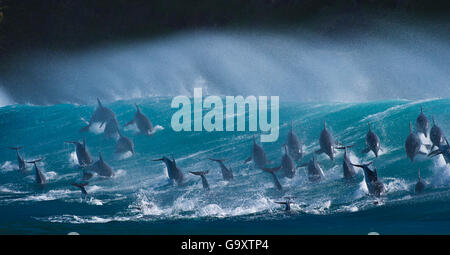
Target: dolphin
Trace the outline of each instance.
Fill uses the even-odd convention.
[[[428,134],[429,123],[427,118],[424,114],[423,111],[422,106],[420,107],[421,111],[419,115],[416,120],[415,124],[417,132],[423,133],[427,138],[427,132]]]
[[[93,114],[92,114],[88,125],[80,130],[80,132],[82,132],[86,131],[95,123],[104,123],[116,118],[116,116],[114,112],[108,108],[103,106],[99,98],[97,98],[98,105],[96,109]]]
[[[321,167],[316,160],[315,156],[313,155],[309,162],[301,165],[300,167],[307,167],[307,170],[308,178],[311,182],[315,182],[320,180],[324,177],[324,173]]]
[[[430,139],[432,143],[432,145],[431,149],[432,151],[435,146],[438,147],[440,146],[443,140],[444,135],[442,130],[435,122],[434,116],[433,118],[432,116],[433,125],[430,131]]]
[[[281,166],[274,168],[261,168],[262,170],[271,174],[276,188],[281,191],[283,189],[282,186],[277,177],[275,174],[275,173],[281,169]]]
[[[115,153],[124,153],[129,151],[133,154],[135,153],[134,148],[134,144],[130,138],[123,136],[123,134],[119,131],[121,130],[117,130],[118,134],[119,134],[119,138],[116,143],[115,148]]]
[[[185,178],[181,170],[177,167],[174,157],[172,155],[172,160],[164,156],[164,157],[157,159],[151,161],[163,161],[165,164],[167,168],[168,173],[170,181],[174,181],[179,185],[184,183]]]
[[[379,138],[371,129],[370,123],[368,123],[368,128],[369,128],[368,132],[366,136],[366,148],[361,152],[363,153],[367,153],[370,151],[371,151],[376,155],[374,156],[378,157],[378,151],[381,150],[380,144],[380,140]]]
[[[364,171],[364,179],[369,191],[369,193],[374,195],[378,197],[383,193],[385,192],[385,188],[383,183],[380,181],[378,177],[376,168],[374,166],[374,170],[372,170],[368,167],[374,162],[369,162],[371,163],[361,165],[353,164],[353,166],[359,167],[363,169]]]
[[[326,122],[324,120],[324,127],[320,135],[319,141],[320,149],[314,153],[319,154],[324,153],[329,156],[332,161],[334,161],[334,156],[335,150],[334,150],[336,142],[334,140],[332,136],[329,131],[328,131],[326,126]]]
[[[76,144],[76,153],[79,165],[88,165],[92,163],[92,159],[90,154],[87,150],[86,145],[86,141],[84,137],[83,139],[83,143],[81,143],[77,141],[66,141],[66,143]]]
[[[23,148],[23,146],[19,146],[21,147],[8,147],[11,149],[16,151],[17,159],[19,167],[19,170],[24,171],[25,171],[26,167],[25,162],[22,156],[20,155],[19,150]]]
[[[417,194],[423,192],[427,184],[426,183],[421,177],[420,174],[420,169],[419,167],[418,174],[418,181],[415,186],[415,193]]]
[[[231,168],[227,168],[224,163],[223,164],[224,159],[216,159],[210,158],[208,159],[216,162],[220,165],[222,173],[223,179],[226,181],[232,180],[233,178],[233,173]]]
[[[420,150],[421,145],[421,141],[419,137],[416,133],[413,132],[413,130],[411,122],[409,123],[410,127],[410,133],[407,138],[405,142],[405,148],[407,156],[411,161],[412,162],[414,162],[414,157],[418,154],[423,154]]]
[[[291,120],[291,124],[290,129],[288,133],[286,144],[288,149],[289,155],[296,161],[301,160],[301,159],[303,155],[302,143],[300,141],[298,137],[294,132],[293,129],[293,125]]]
[[[45,177],[39,169],[36,164],[36,163],[44,159],[42,157],[41,159],[30,161],[25,162],[27,163],[34,164],[34,168],[36,172],[36,183],[43,185],[47,183],[47,181]]]
[[[263,168],[268,162],[266,154],[264,150],[261,146],[256,143],[256,139],[254,135],[253,137],[253,143],[251,155],[246,159],[244,163],[245,163],[249,162],[253,160],[253,161],[258,168]]]
[[[345,150],[344,154],[343,169],[343,174],[345,179],[351,179],[355,177],[356,173],[354,168],[348,155],[348,150],[346,150],[354,145],[350,145],[350,146],[337,147],[337,149],[343,149]]]
[[[275,203],[285,205],[285,211],[290,211],[291,209],[290,204],[294,203],[291,200],[292,197],[288,197],[287,196],[286,201],[275,201]]]
[[[296,165],[294,161],[291,157],[288,152],[288,146],[286,145],[284,145],[285,150],[285,154],[283,155],[281,165],[281,169],[284,174],[284,176],[291,179],[294,177],[296,168]]]
[[[94,163],[87,168],[101,176],[106,177],[110,177],[114,176],[114,172],[112,168],[105,162],[104,161],[102,157],[102,154],[103,153],[99,152],[99,160]]]
[[[194,175],[200,176],[202,181],[203,188],[207,190],[211,189],[210,188],[210,187],[205,176],[205,175],[209,173],[209,169],[208,171],[204,171],[192,172],[193,171],[189,172]]]
[[[87,194],[87,192],[85,188],[86,185],[87,187],[88,183],[79,183],[81,184],[75,183],[71,183],[71,185],[76,187],[80,188],[80,189],[82,193],[82,198],[86,198]]]
[[[153,126],[151,122],[148,118],[148,117],[143,114],[140,110],[139,106],[136,104],[135,103],[136,110],[137,110],[135,114],[134,119],[125,124],[125,127],[132,124],[136,124],[137,128],[139,129],[140,133],[148,136],[152,136],[151,135],[153,131]]]
[[[448,141],[446,137],[444,137],[444,141],[446,142],[445,146],[444,144],[439,145],[438,149],[437,149],[433,151],[428,154],[428,157],[432,157],[442,154],[446,164],[450,164],[450,146]]]

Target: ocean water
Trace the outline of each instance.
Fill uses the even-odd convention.
[[[48,106],[24,105],[15,104],[0,108],[0,234],[66,234],[73,231],[83,234],[365,234],[374,231],[384,234],[450,234],[450,165],[446,165],[441,155],[432,159],[419,155],[413,165],[406,157],[404,142],[409,133],[409,120],[414,122],[422,106],[430,121],[432,116],[447,135],[450,127],[450,99],[404,100],[379,101],[360,103],[316,103],[280,102],[280,136],[277,142],[262,144],[268,156],[277,166],[283,154],[282,147],[292,120],[295,131],[304,144],[305,155],[300,163],[307,162],[318,146],[318,139],[325,119],[335,139],[343,144],[356,144],[350,149],[353,163],[373,161],[387,192],[380,199],[369,195],[363,180],[363,174],[359,169],[355,181],[344,181],[342,169],[343,151],[338,152],[334,163],[323,154],[317,157],[324,169],[325,179],[318,183],[309,183],[304,168],[297,168],[294,179],[280,178],[284,191],[275,189],[270,175],[244,162],[251,150],[253,132],[174,132],[170,125],[171,116],[177,109],[170,109],[171,97],[152,97],[144,99],[124,100],[103,103],[115,112],[121,127],[134,117],[134,103],[138,103],[143,113],[150,118],[154,126],[159,125],[158,131],[151,137],[139,135],[135,127],[122,128],[124,134],[134,140],[136,155],[114,155],[114,139],[106,138],[96,126],[86,133],[78,133],[97,106],[91,105],[59,104]],[[113,178],[94,177],[87,186],[88,196],[82,199],[80,190],[69,183],[80,181],[82,171],[78,168],[74,146],[63,142],[67,140],[81,140],[86,137],[87,147],[95,161],[101,151],[105,160],[116,172]],[[35,184],[33,168],[29,164],[27,173],[19,172],[15,153],[7,146],[24,146],[20,153],[27,160],[45,158],[38,165],[48,179],[48,184],[42,187]],[[187,185],[182,187],[169,184],[165,165],[151,160],[172,154],[187,178]],[[363,154],[368,121],[380,138],[383,151],[377,160],[371,153]],[[225,164],[233,169],[235,179],[229,182],[223,181],[219,165],[206,158],[228,158]],[[422,176],[429,184],[424,194],[415,195],[414,190],[419,166]],[[199,177],[187,172],[211,170],[207,177],[212,190],[204,191]],[[282,200],[284,196],[296,196],[291,212],[287,213],[275,201]],[[423,143],[431,143],[422,134]]]

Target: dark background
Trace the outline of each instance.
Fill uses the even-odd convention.
[[[389,1],[347,0],[343,1],[329,0],[172,0],[110,0],[106,1],[92,0],[0,0],[0,55],[5,56],[11,55],[18,50],[38,48],[62,48],[67,49],[85,47],[107,41],[128,40],[144,37],[152,37],[188,29],[217,28],[266,27],[288,26],[292,25],[310,27],[317,17],[323,17],[320,22],[326,22],[326,30],[342,31],[356,27],[363,29],[364,16],[381,17],[389,14],[418,21],[449,23],[449,1],[441,0],[405,0]]]

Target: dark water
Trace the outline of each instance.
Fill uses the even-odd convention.
[[[325,119],[336,140],[344,144],[353,144],[351,158],[354,163],[374,160],[372,154],[362,154],[368,121],[372,123],[373,130],[380,136],[383,152],[374,162],[381,180],[386,185],[386,194],[380,198],[369,196],[360,171],[353,182],[343,181],[341,164],[344,153],[338,152],[335,164],[323,155],[317,157],[325,172],[325,179],[319,183],[309,183],[304,168],[298,168],[294,179],[279,178],[285,190],[281,192],[275,189],[269,175],[243,162],[249,155],[253,132],[174,132],[170,126],[170,119],[175,109],[170,108],[170,98],[150,98],[131,101],[118,101],[107,104],[117,115],[120,125],[124,124],[132,118],[135,110],[133,105],[136,101],[159,129],[152,137],[138,135],[134,127],[125,128],[123,132],[135,142],[135,156],[114,154],[114,140],[105,138],[98,127],[85,134],[88,148],[95,160],[99,151],[117,174],[111,179],[96,177],[87,185],[88,197],[82,200],[80,190],[69,184],[80,180],[81,172],[78,168],[73,145],[63,144],[64,140],[81,140],[83,135],[78,132],[93,111],[94,105],[86,106],[66,104],[49,106],[13,105],[0,108],[1,148],[12,146],[25,146],[20,152],[27,160],[45,157],[38,165],[47,177],[48,183],[43,189],[35,184],[31,164],[28,173],[18,172],[14,150],[0,149],[0,233],[43,234],[64,234],[74,231],[84,234],[365,234],[374,231],[384,234],[450,234],[450,169],[441,156],[431,159],[419,155],[414,164],[406,159],[404,141],[409,132],[408,122],[416,119],[422,105],[429,120],[433,116],[445,133],[450,128],[450,99],[380,101],[367,103],[306,103],[280,102],[280,137],[277,142],[262,144],[271,161],[278,162],[283,154],[282,146],[289,128],[288,122],[293,121],[295,131],[304,143],[305,156],[301,162],[309,160],[312,152],[318,149],[318,138]],[[164,164],[150,160],[172,153],[176,157],[178,165],[186,175],[188,184],[184,187],[169,186]],[[226,165],[233,169],[235,178],[232,182],[223,181],[218,164],[207,160],[208,157],[227,158]],[[291,213],[286,213],[274,202],[289,194],[296,197]],[[422,195],[413,195],[419,166],[423,177],[430,185]],[[212,190],[204,191],[198,176],[188,175],[188,171],[200,171],[211,170],[207,177]],[[421,135],[424,143],[431,142]]]

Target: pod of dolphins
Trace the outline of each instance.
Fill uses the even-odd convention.
[[[369,168],[374,161],[362,164],[355,164],[351,162],[348,151],[353,145],[345,146],[336,142],[327,128],[325,120],[319,139],[319,149],[314,152],[308,162],[298,165],[306,168],[309,181],[315,183],[323,179],[325,174],[315,155],[326,154],[334,163],[336,149],[344,150],[344,154],[342,167],[344,179],[350,180],[356,176],[355,167],[362,168],[364,176],[364,180],[370,194],[379,198],[385,191],[384,185],[379,178],[375,167]],[[268,158],[262,146],[257,143],[254,135],[250,156],[243,163],[253,162],[255,167],[271,175],[275,186],[279,190],[284,190],[276,174],[280,171],[282,177],[291,179],[295,176],[297,164],[304,157],[303,145],[293,130],[293,125],[291,121],[286,141],[283,145],[284,152],[279,166],[271,168],[266,166],[272,163]],[[410,121],[410,131],[405,142],[405,150],[407,158],[413,163],[417,154],[424,154],[431,158],[442,154],[446,164],[450,164],[450,145],[442,130],[432,117],[433,125],[429,134],[432,145],[427,147],[432,151],[428,154],[420,150],[422,143],[417,133],[422,133],[428,138],[429,123],[421,106],[421,111],[415,122],[416,133]],[[82,183],[69,183],[81,190],[83,199],[87,194],[86,187],[89,179],[96,175],[107,178],[115,176],[114,170],[104,160],[100,151],[98,159],[95,163],[86,146],[86,140],[84,137],[82,142],[76,141],[65,141],[65,143],[74,144],[79,167],[82,171]],[[100,123],[100,127],[105,126],[104,135],[108,137],[118,137],[115,148],[115,153],[135,153],[133,141],[121,133],[115,113],[101,103],[100,99],[97,99],[98,105],[90,119],[88,125],[79,131],[83,132],[89,130],[94,123]],[[174,156],[171,154],[171,159],[165,156],[151,161],[162,161],[167,169],[169,181],[181,186],[186,184],[186,178],[181,169],[177,166]],[[142,113],[139,106],[135,104],[136,112],[133,119],[123,126],[135,124],[140,134],[150,136],[154,135],[154,128],[149,118]],[[10,149],[15,150],[20,171],[26,171],[26,163],[33,164],[36,183],[44,186],[47,182],[44,174],[39,169],[36,163],[44,159],[25,161],[18,151],[24,147],[10,147]],[[365,139],[366,147],[361,153],[367,154],[371,151],[377,159],[381,150],[379,137],[371,128],[368,122],[368,131]],[[207,158],[218,163],[222,173],[223,180],[230,181],[234,179],[233,170],[224,164],[225,159]],[[210,186],[206,178],[208,171],[191,171],[190,173],[200,177],[204,190],[209,190]],[[427,184],[421,177],[419,168],[418,173],[418,181],[415,187],[415,192],[420,193],[426,188]],[[290,211],[293,197],[286,197],[286,201],[279,201],[275,203],[285,205],[285,210]]]

